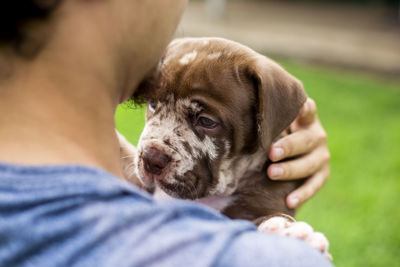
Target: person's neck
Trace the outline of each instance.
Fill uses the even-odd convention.
[[[51,62],[46,66],[37,66],[43,62],[39,60],[29,65],[16,65],[11,78],[0,82],[0,161],[7,163],[33,165],[46,165],[77,164],[102,168],[120,177],[119,147],[114,128],[114,113],[121,96],[115,95],[117,85],[114,78],[96,69],[88,69],[71,59],[61,62]]]

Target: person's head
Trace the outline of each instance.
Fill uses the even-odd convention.
[[[119,77],[120,88],[124,88],[123,97],[127,98],[140,78],[146,75],[155,64],[175,29],[187,0],[7,0],[0,4],[0,79],[6,79],[13,76],[21,64],[25,66],[44,58],[48,59],[56,57],[63,58],[73,57],[77,53],[81,53],[82,60],[90,60],[94,63],[101,64],[107,61],[112,64]],[[77,66],[82,63],[76,62]],[[135,77],[133,81],[130,76]]]

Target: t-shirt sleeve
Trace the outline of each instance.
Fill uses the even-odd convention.
[[[66,186],[62,188],[41,186],[40,191],[30,192],[8,191],[1,196],[7,199],[0,207],[1,216],[0,225],[0,266],[24,265],[29,266],[177,266],[191,267],[200,266],[319,266],[332,266],[320,253],[301,241],[276,236],[257,233],[256,229],[250,222],[229,220],[218,213],[197,204],[182,201],[159,203],[142,193],[137,189],[133,190],[124,185],[105,187],[100,190],[86,189],[80,185],[79,189]]]

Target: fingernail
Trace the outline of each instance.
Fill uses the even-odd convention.
[[[288,203],[291,209],[292,208],[297,207],[297,206],[299,203],[299,198],[295,196],[294,197],[290,197],[289,199],[289,203]]]
[[[284,172],[282,168],[281,167],[273,166],[275,167],[271,167],[271,169],[270,173],[271,177],[269,178],[278,178],[283,175],[283,171]]]
[[[280,147],[277,147],[273,148],[274,161],[275,160],[279,160],[283,158],[284,152],[283,148]]]

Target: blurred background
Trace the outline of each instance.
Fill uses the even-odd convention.
[[[331,153],[331,175],[323,189],[300,209],[297,218],[308,222],[316,229],[325,233],[331,243],[331,251],[336,266],[400,266],[400,8],[398,0],[361,0],[345,1],[323,0],[315,1],[293,0],[270,1],[254,0],[191,0],[175,37],[190,37],[219,36],[238,41],[274,59],[303,82],[307,92],[317,103],[319,116],[328,134],[328,142]],[[144,123],[144,110],[123,105],[118,110],[116,116],[117,127],[132,143],[136,144]]]
[[[318,63],[326,63],[340,66],[371,70],[400,76],[400,9],[398,0],[355,0],[341,1],[325,0],[313,1],[293,0],[267,1],[207,0],[203,1],[191,1],[176,36],[219,36],[238,41],[270,56],[276,56],[293,59],[300,59]]]

